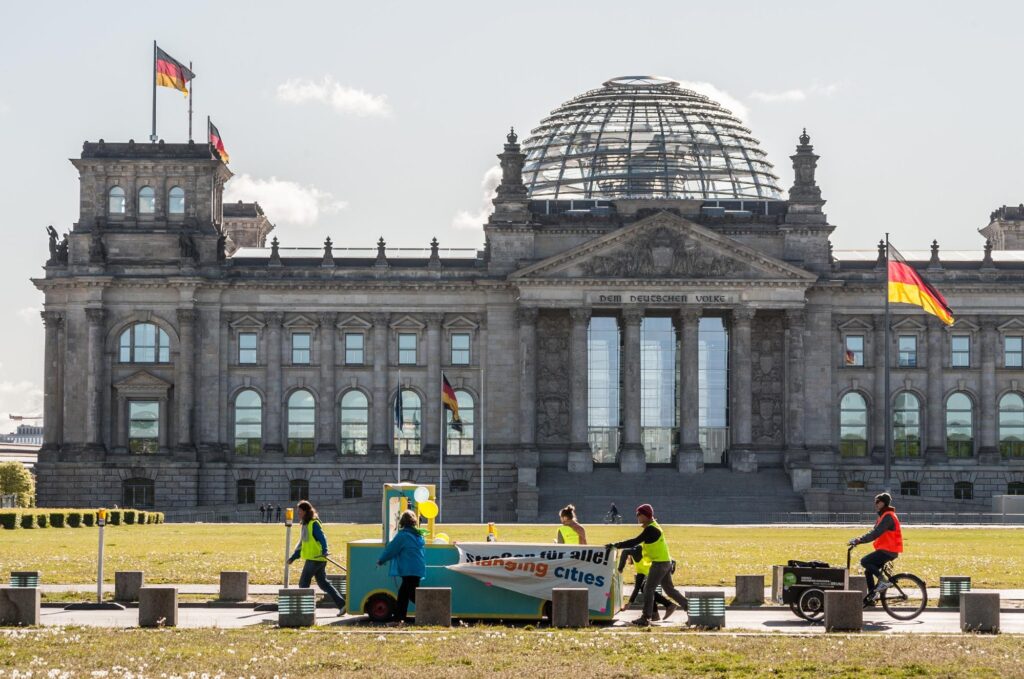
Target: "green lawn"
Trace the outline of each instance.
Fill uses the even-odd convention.
[[[239,630],[165,630],[57,628],[0,631],[0,677],[263,677],[416,676],[438,678],[465,676],[521,679],[525,676],[624,677],[822,677],[852,679],[863,677],[1012,677],[1024,674],[1024,645],[1015,637],[888,635],[809,636],[701,634],[663,631],[628,633],[596,630],[566,631],[482,626],[440,631],[343,631],[335,629],[292,631],[269,627]]]
[[[282,525],[244,524],[166,524],[145,526],[107,526],[105,578],[112,582],[115,570],[145,570],[148,583],[216,583],[222,570],[249,570],[252,584],[281,582],[285,532]],[[735,574],[770,574],[770,566],[792,558],[807,559],[817,558],[845,564],[845,540],[868,529],[822,528],[670,526],[666,528],[673,555],[680,561],[676,582],[691,585],[732,585]],[[971,574],[974,587],[1024,587],[1024,529],[982,528],[910,528],[905,528],[906,552],[899,565],[937,587],[939,575]],[[0,530],[0,578],[11,570],[41,570],[44,583],[86,583],[95,581],[97,528],[66,529]],[[345,541],[379,536],[378,525],[331,524],[324,527],[333,553],[343,561]],[[500,541],[548,542],[554,540],[555,526],[498,526]],[[588,526],[590,543],[604,543],[636,535],[637,526]],[[448,525],[438,528],[459,541],[482,541],[487,529],[475,525]],[[854,554],[866,553],[864,546]]]

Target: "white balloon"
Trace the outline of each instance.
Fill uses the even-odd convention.
[[[421,503],[427,501],[429,498],[429,491],[426,487],[420,486],[415,489],[414,494],[414,498],[417,503]]]

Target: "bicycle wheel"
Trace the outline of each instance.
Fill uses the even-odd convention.
[[[880,594],[881,605],[889,616],[899,620],[910,620],[919,616],[927,606],[928,598],[926,585],[921,579],[911,574],[904,573],[894,575],[890,578],[891,586]]]
[[[799,600],[799,607],[805,619],[809,621],[816,621],[824,615],[824,591],[812,588],[805,591],[801,596]]]

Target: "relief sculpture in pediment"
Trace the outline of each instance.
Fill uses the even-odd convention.
[[[745,268],[736,260],[716,253],[701,245],[695,240],[681,235],[677,230],[666,227],[660,227],[643,234],[630,242],[624,247],[607,255],[595,257],[580,264],[584,274],[597,277],[652,278],[717,278],[730,277],[744,272]]]

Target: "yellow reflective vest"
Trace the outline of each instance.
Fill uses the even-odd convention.
[[[575,529],[570,526],[559,526],[559,533],[561,536],[564,544],[580,544],[580,540],[579,535]]]
[[[667,562],[671,561],[669,549],[665,538],[664,531],[657,522],[652,520],[651,525],[658,529],[661,533],[659,539],[653,543],[641,543],[644,560],[652,562]]]
[[[305,560],[326,561],[320,544],[313,536],[313,528],[314,524],[320,524],[322,532],[322,523],[317,519],[315,519],[302,526],[300,557]]]

